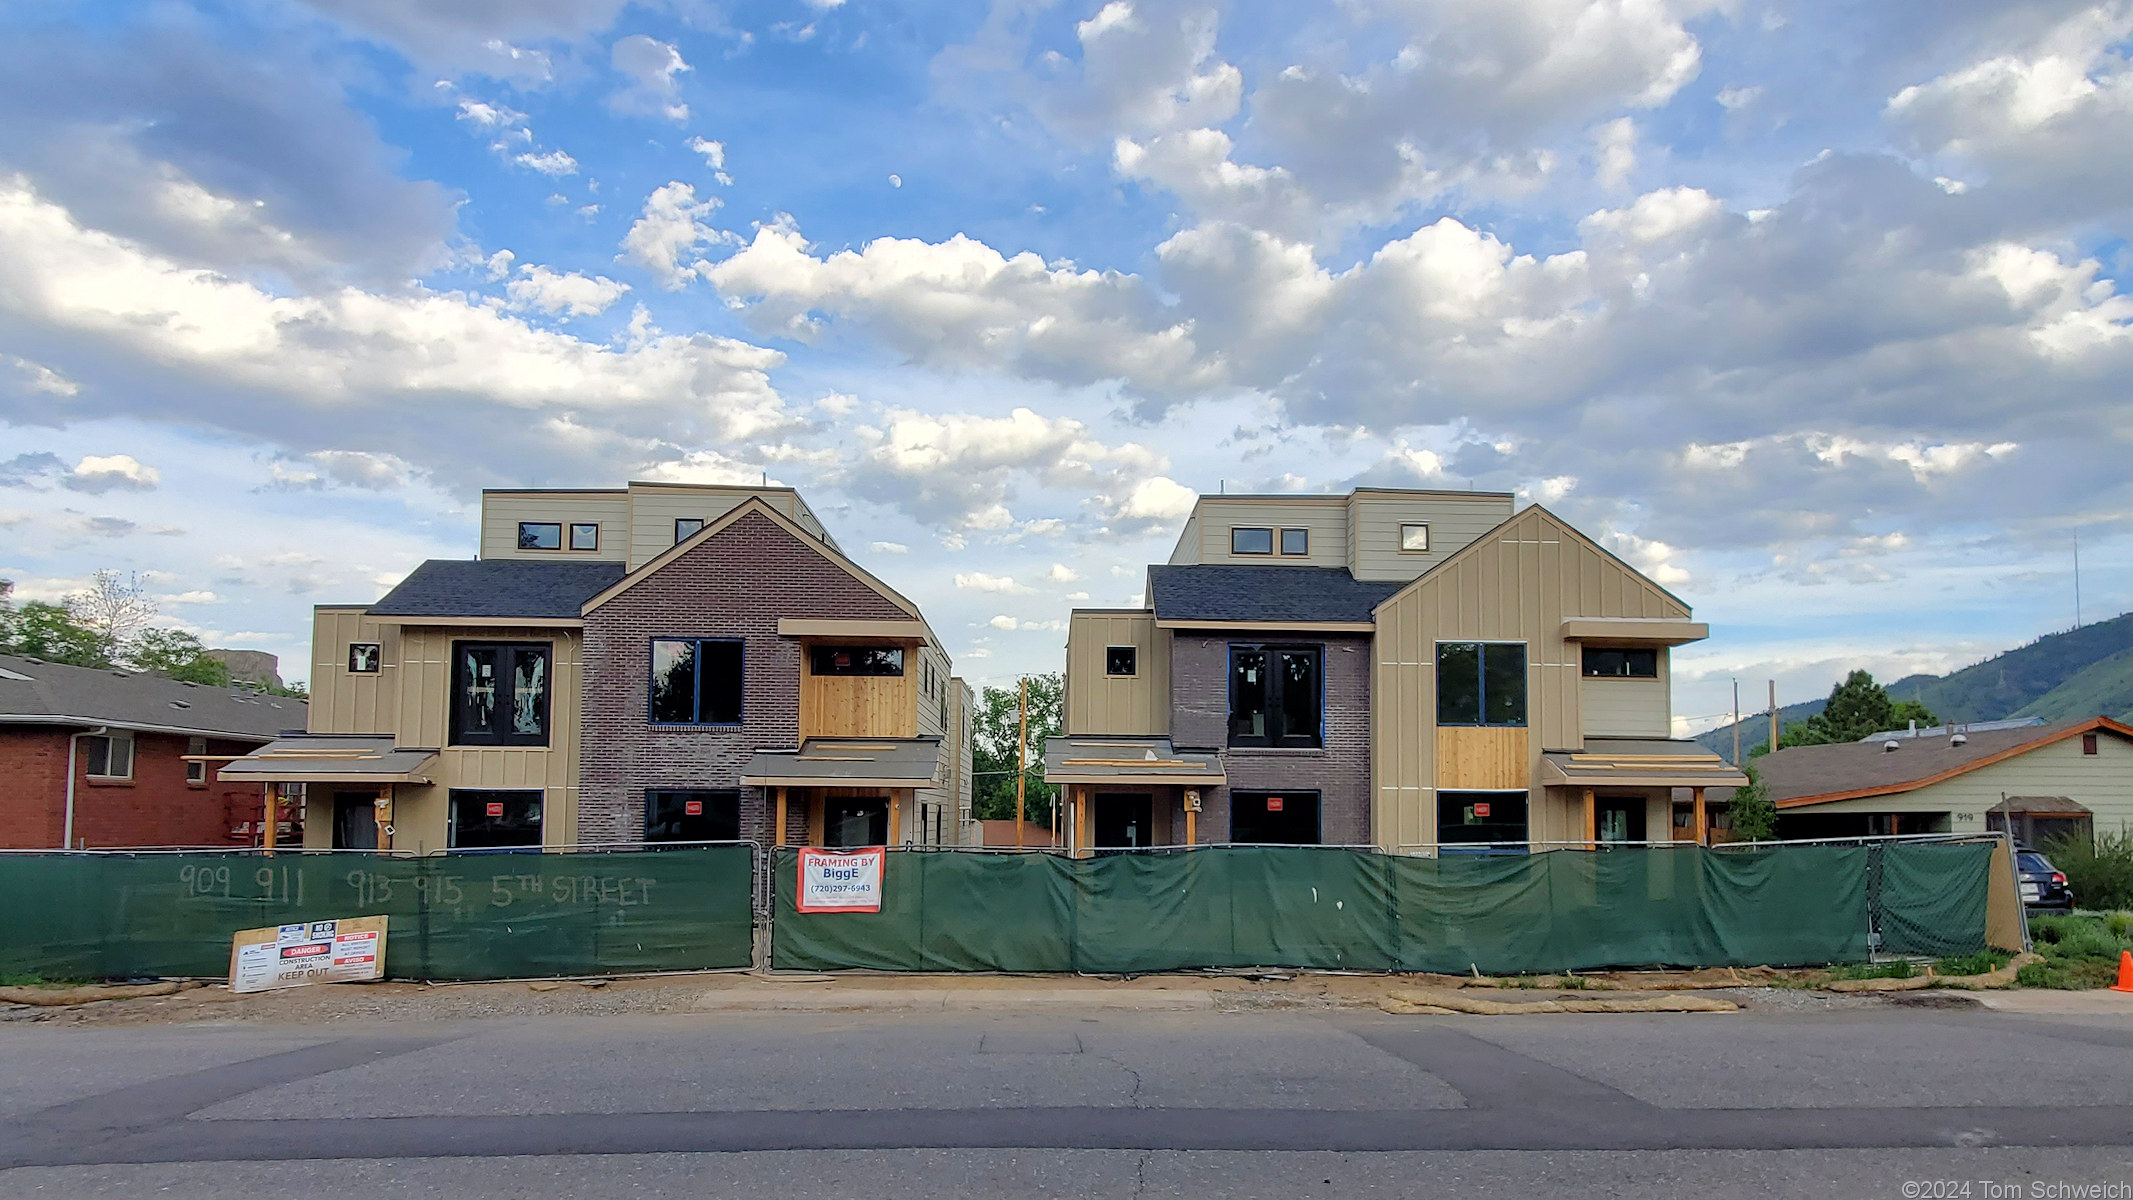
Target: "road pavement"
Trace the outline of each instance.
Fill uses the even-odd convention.
[[[0,1027],[0,1196],[701,1196],[822,1197],[1535,1195],[2133,1197],[2133,1021],[2117,1013],[2045,1015],[1927,1009],[1697,1015],[1403,1017],[1360,1011],[1023,1011],[1008,1005],[985,1011],[760,1012],[373,1023]]]

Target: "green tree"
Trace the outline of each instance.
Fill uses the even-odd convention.
[[[1729,815],[1732,834],[1737,840],[1750,841],[1769,840],[1775,836],[1777,825],[1777,811],[1754,766],[1751,762],[1743,768],[1750,782],[1735,792],[1729,804]]]
[[[151,628],[140,631],[126,646],[124,656],[131,667],[182,681],[214,686],[229,686],[230,677],[227,665],[209,656],[206,648],[196,636],[188,632],[162,628]]]
[[[5,648],[8,652],[58,663],[95,668],[107,668],[114,665],[118,648],[116,642],[106,635],[81,623],[68,607],[33,600],[9,615],[5,632]]]
[[[1937,724],[1939,718],[1917,700],[1893,701],[1868,671],[1856,669],[1832,689],[1823,711],[1798,722],[1788,723],[1781,732],[1780,749],[1797,746],[1855,742],[1875,733],[1904,729],[1915,719],[1922,727]]]
[[[973,738],[973,817],[985,820],[1013,820],[1015,813],[1017,738],[1019,727],[1019,689],[986,687],[977,700]],[[1044,741],[1062,731],[1063,675],[1056,673],[1027,676],[1029,701],[1025,812],[1026,819],[1037,824],[1049,824],[1058,788],[1041,782]]]

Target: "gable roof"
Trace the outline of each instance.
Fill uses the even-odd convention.
[[[1778,807],[1787,808],[1913,791],[2080,734],[2103,731],[2133,740],[2133,728],[2101,716],[2064,721],[2050,725],[1981,731],[1967,735],[1964,745],[1953,745],[1950,737],[1871,741],[1787,748],[1755,760],[1757,775]]]
[[[300,698],[259,694],[250,690],[185,683],[152,674],[112,669],[76,667],[13,655],[0,655],[0,724],[30,724],[93,727],[105,725],[127,729],[267,742],[283,730],[304,728],[308,704]]]
[[[1683,618],[1692,614],[1691,606],[1663,586],[1654,581],[1544,506],[1534,503],[1514,513],[1496,526],[1483,533],[1414,579],[1398,586],[1395,591],[1379,602],[1379,607],[1407,593],[1448,574],[1451,567],[1495,547],[1501,540],[1500,533],[1528,516],[1536,516],[1572,540],[1594,551],[1680,609]]]
[[[625,575],[624,564],[613,562],[566,562],[515,559],[427,560],[367,611],[379,617],[577,620],[584,602]]]
[[[1359,581],[1345,568],[1212,564],[1152,565],[1148,568],[1148,599],[1158,621],[1285,623],[1372,623],[1374,606],[1405,585],[1394,581]]]

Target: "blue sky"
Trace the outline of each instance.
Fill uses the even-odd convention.
[[[1787,702],[1822,692],[1847,668],[1942,671],[2073,622],[2072,545],[2080,538],[2087,617],[2130,605],[2127,206],[2133,195],[2133,8],[2109,2],[1827,4],[1704,0],[1359,0],[1321,5],[1154,0],[959,3],[310,0],[109,4],[32,0],[0,10],[0,571],[27,598],[59,598],[101,567],[143,573],[171,622],[301,664],[312,603],[371,600],[420,559],[472,554],[479,488],[667,478],[798,485],[855,555],[920,601],[975,682],[1058,666],[1069,607],[1132,602],[1197,491],[1343,489],[1362,483],[1510,489],[1549,505],[1694,603],[1715,637],[1677,655],[1677,712],[1707,719],[1775,677]]]

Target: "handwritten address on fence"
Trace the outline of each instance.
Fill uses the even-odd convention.
[[[439,907],[542,908],[631,908],[651,905],[658,880],[638,875],[586,873],[398,874],[357,869],[337,874],[361,907],[417,900]],[[181,895],[190,899],[232,899],[302,905],[308,891],[321,883],[301,866],[261,866],[253,869],[225,864],[186,864],[177,873]]]

